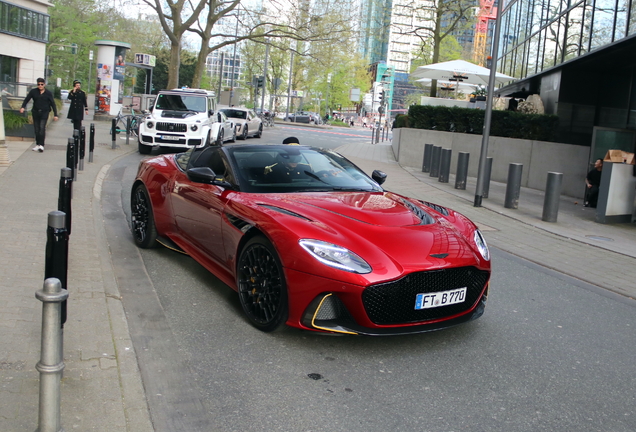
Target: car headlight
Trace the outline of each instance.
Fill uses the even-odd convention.
[[[485,240],[483,236],[479,230],[475,230],[474,235],[474,240],[480,253],[485,260],[490,260],[490,255],[488,247]]]
[[[146,127],[150,129],[152,129],[154,125],[155,124],[151,121],[147,121],[146,123]]]
[[[371,272],[372,270],[371,266],[360,257],[354,253],[343,247],[323,241],[307,239],[300,239],[299,243],[311,256],[326,265],[342,270],[354,273],[363,274]]]
[[[194,125],[190,125],[192,126],[190,127],[192,131],[196,131],[198,130],[198,126],[196,124],[192,124]]]

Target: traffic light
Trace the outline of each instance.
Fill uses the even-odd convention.
[[[379,100],[380,104],[384,103],[384,97],[385,93],[384,90],[381,90],[379,96]]]
[[[258,76],[257,79],[257,88],[263,88],[264,86],[264,76]]]
[[[78,46],[78,45],[74,43],[72,44],[71,45],[71,54],[77,54]]]

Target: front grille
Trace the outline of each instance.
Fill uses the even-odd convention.
[[[156,123],[156,130],[161,131],[181,133],[183,133],[187,132],[187,125],[185,124],[165,122],[160,122]]]
[[[419,272],[411,274],[396,281],[370,286],[362,293],[362,298],[365,309],[372,322],[379,325],[385,325],[420,322],[437,319],[465,312],[474,305],[488,280],[489,273],[472,267],[457,268]],[[467,287],[466,299],[463,303],[422,310],[415,310],[416,295],[420,293],[431,293],[463,287]]]

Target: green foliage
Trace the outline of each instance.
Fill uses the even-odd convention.
[[[27,116],[23,115],[11,110],[4,110],[3,115],[5,130],[15,129],[19,129],[24,125],[29,123]]]
[[[408,128],[410,124],[408,115],[402,114],[398,114],[396,117],[395,128]]]
[[[409,108],[407,123],[413,128],[473,134],[482,134],[485,110],[454,107],[414,105]],[[493,111],[490,134],[494,136],[545,141],[552,141],[556,139],[556,131],[558,124],[558,117],[554,115],[525,114],[511,111]],[[398,127],[403,127],[404,121],[398,117]]]

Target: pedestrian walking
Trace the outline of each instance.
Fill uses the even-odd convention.
[[[29,101],[33,100],[32,114],[35,134],[36,143],[32,151],[44,152],[45,138],[45,133],[47,121],[51,110],[53,110],[54,116],[54,121],[58,120],[57,108],[52,93],[44,87],[46,84],[44,78],[37,78],[37,88],[32,89],[25,98],[20,109],[20,113],[24,113],[26,107]]]
[[[86,93],[81,88],[81,82],[76,79],[73,83],[73,89],[69,93],[68,98],[70,101],[70,106],[68,112],[67,118],[71,120],[73,124],[73,129],[76,130],[81,131],[82,122],[85,113],[88,114],[88,109]]]

